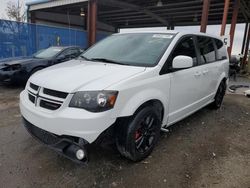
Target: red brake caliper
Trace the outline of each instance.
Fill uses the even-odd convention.
[[[137,140],[141,135],[141,134],[138,129],[135,134],[135,140]]]

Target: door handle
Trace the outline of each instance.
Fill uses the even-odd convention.
[[[201,76],[202,73],[201,72],[197,72],[193,75],[197,77]]]

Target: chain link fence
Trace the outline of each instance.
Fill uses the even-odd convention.
[[[33,54],[42,49],[47,48],[51,46],[79,46],[83,48],[87,48],[87,33],[86,31],[69,28],[61,28],[50,26],[41,25],[26,23],[17,22],[4,20],[0,20],[0,59],[14,57],[25,56],[29,56]],[[97,40],[100,40],[108,35],[105,33],[97,33]]]

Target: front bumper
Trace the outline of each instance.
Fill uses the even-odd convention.
[[[82,109],[72,108],[67,107],[70,100],[66,101],[61,108],[55,111],[49,111],[35,105],[29,101],[27,92],[25,89],[20,95],[20,108],[22,116],[28,121],[32,124],[41,129],[59,136],[71,136],[79,138],[83,138],[85,140],[89,143],[93,143],[97,139],[99,135],[115,123],[116,119],[113,115],[113,111],[112,110],[100,113],[92,113]]]
[[[71,137],[62,137],[48,132],[37,127],[33,125],[24,118],[23,119],[23,123],[28,132],[36,139],[38,140],[50,148],[54,150],[58,153],[73,161],[78,163],[85,164],[88,162],[87,148],[88,144],[85,140],[77,138]],[[76,154],[78,150],[82,150],[84,152],[84,156],[82,159],[78,159],[76,155]]]
[[[0,82],[8,83],[12,83],[19,82],[23,81],[24,77],[22,76],[20,71],[6,71],[0,70]]]

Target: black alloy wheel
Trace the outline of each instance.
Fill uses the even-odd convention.
[[[148,151],[152,145],[156,135],[157,129],[156,131],[157,127],[158,126],[154,126],[156,119],[152,114],[151,114],[142,119],[142,120],[140,124],[140,127],[136,130],[135,135],[135,142],[136,148],[140,153],[144,153]]]
[[[123,156],[133,161],[140,161],[146,158],[152,151],[160,137],[161,121],[161,117],[158,113],[157,109],[152,106],[146,106],[137,112],[134,116],[127,119],[122,122],[117,126],[116,135],[116,143],[118,150],[121,154]]]

